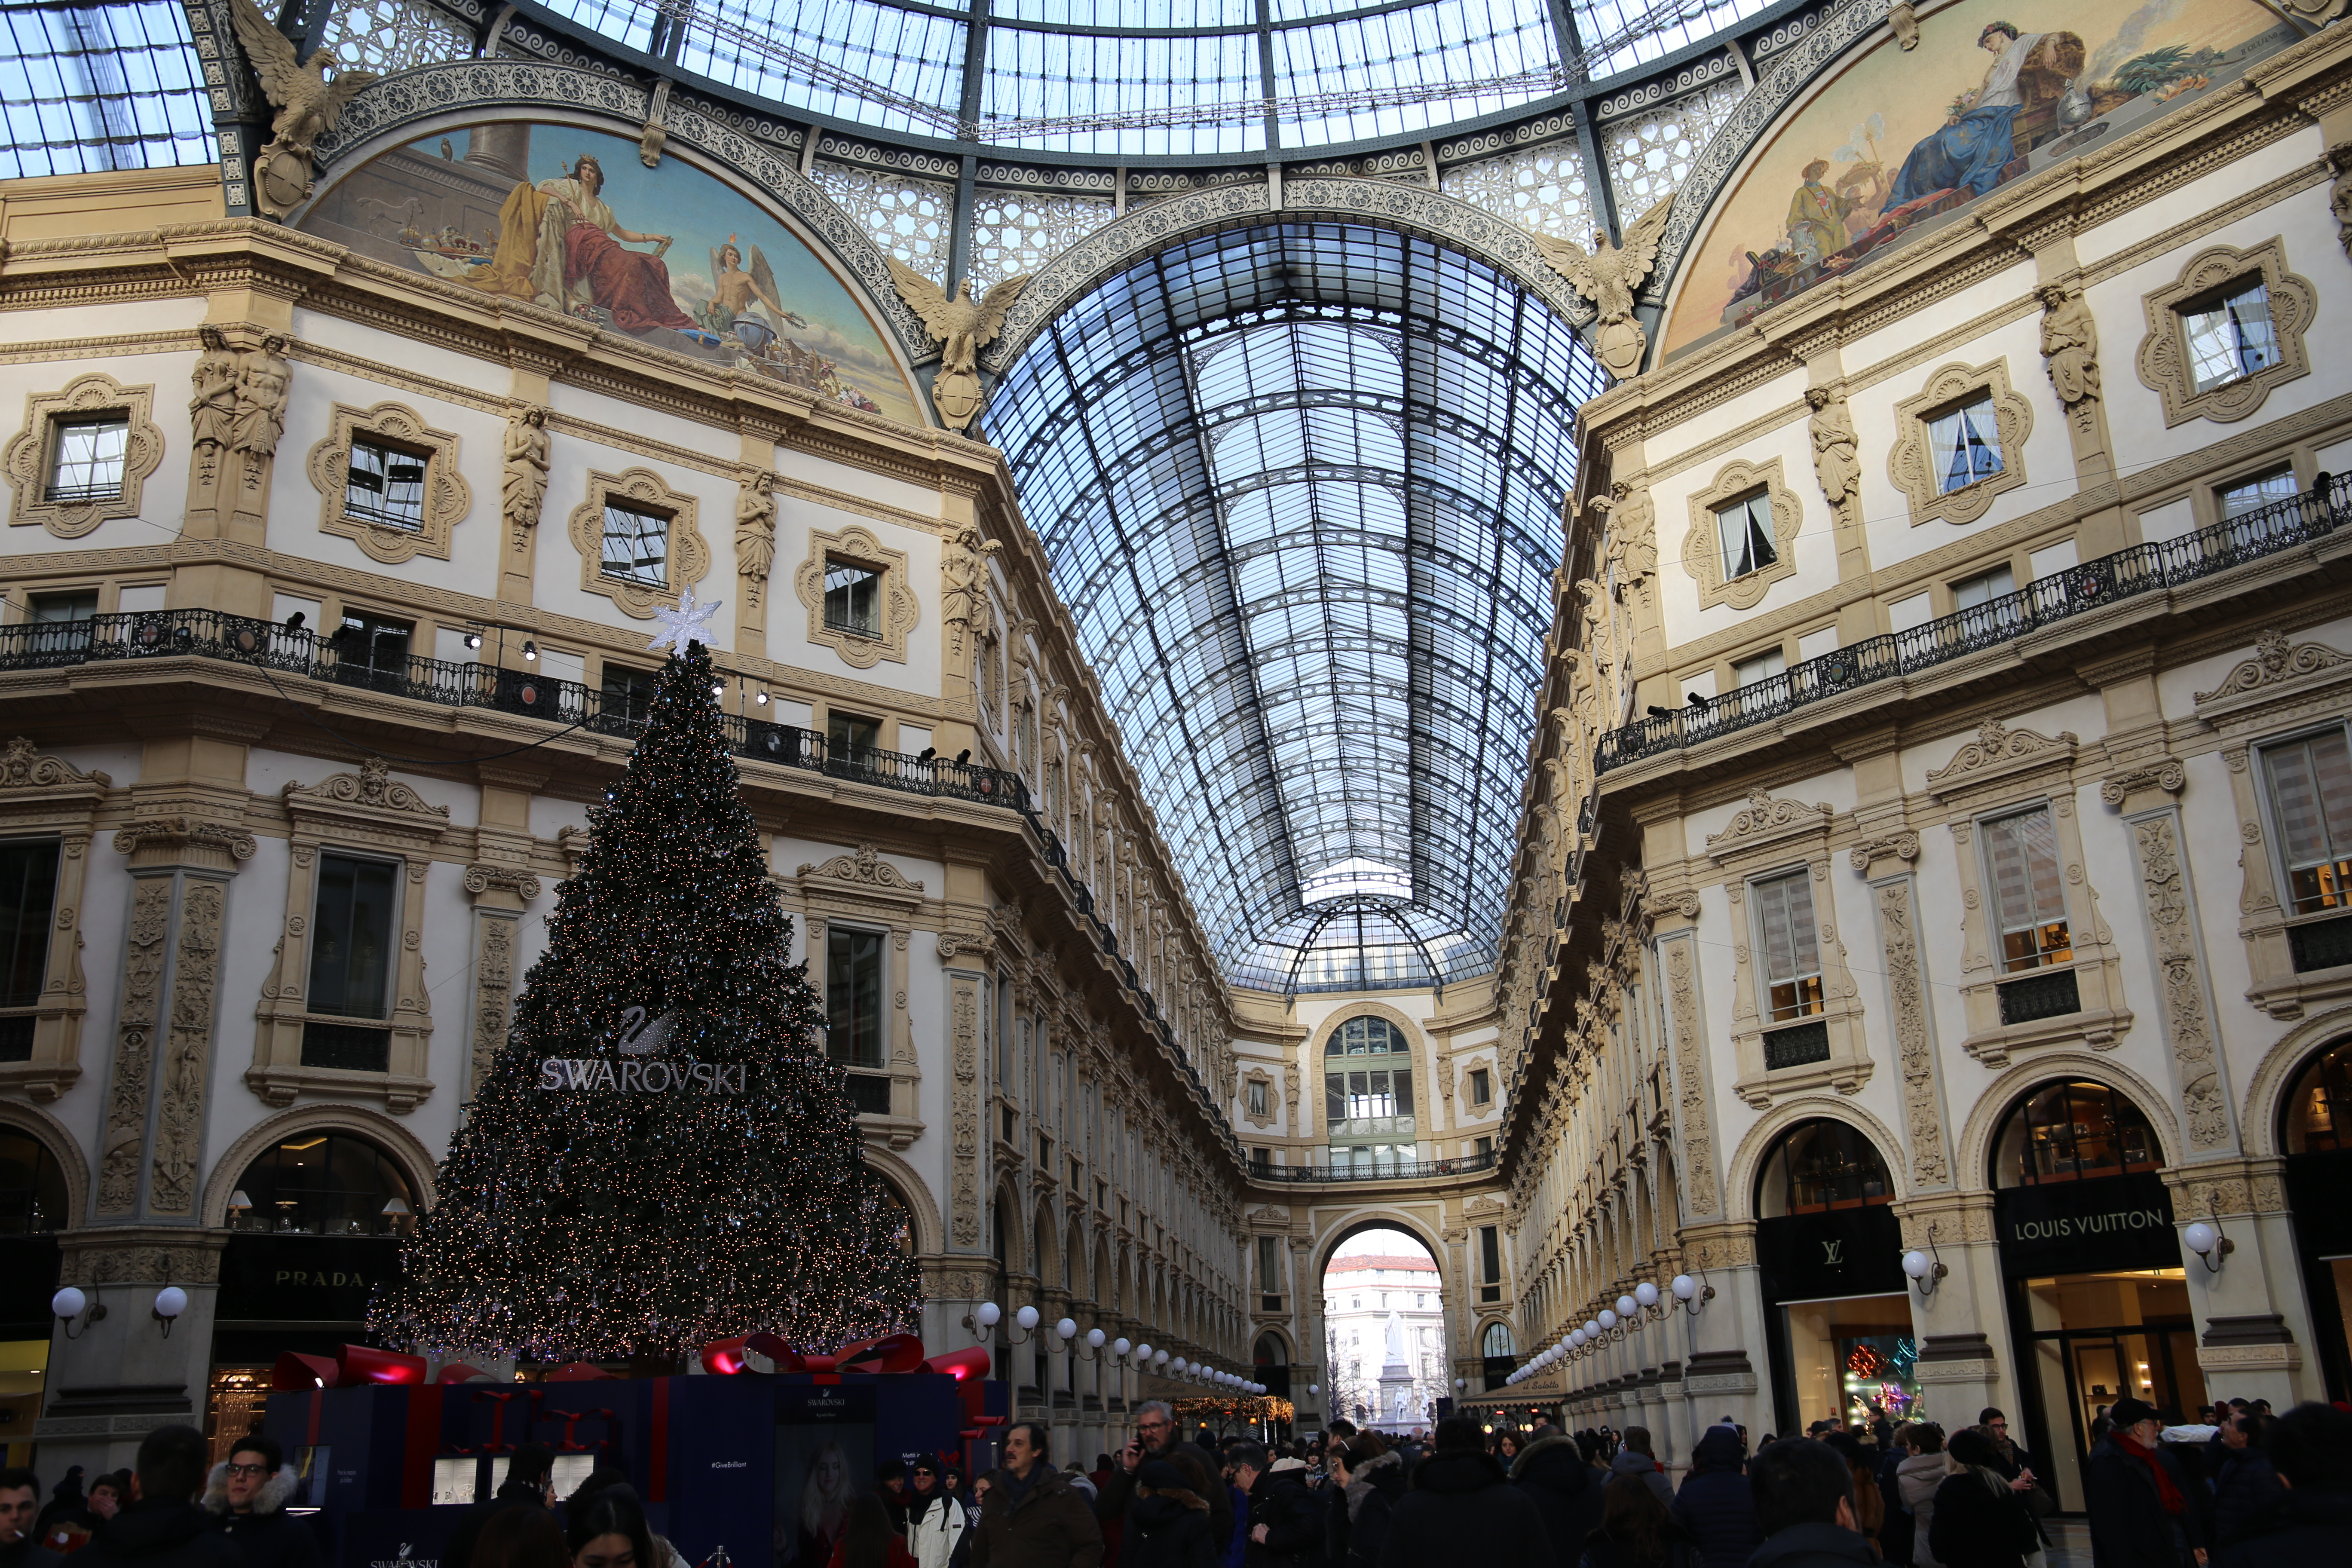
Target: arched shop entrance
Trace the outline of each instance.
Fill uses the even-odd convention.
[[[2288,1205],[2308,1300],[2315,1345],[2330,1401],[2352,1397],[2352,1204],[2345,1200],[2352,1192],[2352,1037],[2331,1042],[2312,1056],[2299,1072],[2282,1108],[2281,1145],[2286,1155]]]
[[[1758,1258],[1778,1432],[1794,1433],[1819,1420],[1867,1424],[1876,1407],[1899,1419],[1916,1405],[1919,1389],[1912,1377],[1916,1352],[1888,1170],[1868,1136],[1843,1121],[1817,1119],[1797,1123],[1777,1140],[1763,1163],[1756,1194]]]
[[[1346,1233],[1328,1257],[1321,1282],[1328,1415],[1386,1431],[1405,1433],[1433,1424],[1440,1402],[1453,1395],[1443,1272],[1427,1245],[1408,1231],[1370,1221]]]
[[[54,1234],[68,1222],[65,1173],[45,1143],[19,1128],[0,1127],[0,1445],[5,1445],[7,1465],[29,1464],[31,1431],[38,1415],[53,1319],[47,1304],[59,1279],[59,1249]]]
[[[2080,1465],[2091,1444],[2091,1425],[2117,1399],[2128,1394],[2183,1418],[2205,1400],[2186,1280],[2169,1195],[2160,1178],[2161,1147],[2140,1108],[2104,1082],[2073,1079],[2039,1086],[2013,1106],[1993,1141],[1995,1224],[2029,1447],[2042,1457],[2063,1510],[2084,1507]]]

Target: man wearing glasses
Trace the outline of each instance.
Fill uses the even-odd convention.
[[[305,1522],[290,1518],[283,1510],[294,1492],[298,1479],[273,1440],[257,1434],[238,1439],[228,1458],[214,1468],[203,1500],[207,1511],[215,1516],[216,1527],[241,1551],[251,1568],[320,1568],[321,1557],[316,1537]]]
[[[1222,1545],[1234,1538],[1231,1490],[1222,1482],[1223,1464],[1196,1445],[1179,1439],[1171,1405],[1153,1399],[1137,1406],[1136,1436],[1118,1453],[1114,1472],[1097,1500],[1097,1516],[1106,1523],[1122,1519],[1134,1491],[1137,1471],[1147,1460],[1159,1459],[1197,1467],[1200,1493],[1209,1503],[1213,1541]]]

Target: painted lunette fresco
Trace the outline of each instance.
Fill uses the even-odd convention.
[[[740,194],[674,155],[647,169],[634,140],[568,125],[504,121],[425,138],[377,156],[337,184],[302,217],[299,226],[371,256],[499,296],[539,303],[673,352],[746,369],[849,405],[920,425],[923,421],[907,382],[877,327],[848,289],[808,246]]]
[[[1664,341],[1669,354],[1841,273],[2002,185],[2128,132],[2240,74],[2248,64],[2295,40],[2297,31],[2254,0],[1961,0],[1921,17],[1918,47],[1907,53],[1887,37],[1856,56],[1771,135],[1685,258]]]

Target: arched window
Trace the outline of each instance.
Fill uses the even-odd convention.
[[[398,1164],[369,1141],[348,1132],[320,1131],[290,1134],[255,1160],[244,1172],[232,1196],[228,1217],[232,1229],[308,1235],[380,1236],[394,1234],[415,1211],[415,1194]]]
[[[1500,1359],[1512,1357],[1516,1353],[1513,1335],[1507,1324],[1498,1321],[1488,1324],[1483,1333],[1481,1354],[1487,1359]]]
[[[1891,1202],[1891,1185],[1884,1160],[1868,1137],[1846,1122],[1829,1118],[1801,1122],[1780,1137],[1766,1162],[1759,1181],[1756,1207],[1760,1219],[1883,1205]]]
[[[1348,1019],[1329,1034],[1326,1047],[1326,1121],[1331,1166],[1385,1169],[1417,1158],[1412,1056],[1407,1037],[1388,1020],[1372,1015]]]
[[[2283,1141],[2289,1154],[2321,1153],[2352,1150],[2352,1038],[2337,1042],[2310,1060],[2297,1077],[2285,1100]]]
[[[67,1217],[66,1186],[62,1170],[45,1144],[29,1134],[11,1130],[0,1130],[0,1235],[20,1236],[47,1233],[63,1227]]]
[[[2129,1100],[2104,1083],[2070,1079],[2037,1089],[2011,1111],[1996,1138],[1992,1183],[1998,1188],[2043,1184],[2156,1171],[2161,1163],[2161,1148],[2147,1119]]]
[[[1279,1366],[1287,1364],[1286,1348],[1278,1335],[1269,1332],[1259,1335],[1253,1352],[1253,1363],[1259,1366]]]

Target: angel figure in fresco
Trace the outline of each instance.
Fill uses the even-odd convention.
[[[609,312],[614,328],[634,333],[658,327],[691,330],[696,323],[676,305],[663,256],[675,237],[625,229],[601,195],[606,177],[595,155],[583,153],[561,178],[516,184],[502,205],[497,247],[490,264],[466,280],[476,289],[577,313],[593,305]],[[651,253],[626,249],[626,245],[650,243],[656,247]]]
[[[1916,143],[1904,163],[1886,202],[1889,211],[1945,190],[1963,190],[1980,196],[1999,183],[2003,167],[2019,155],[2014,123],[2021,114],[2056,101],[2084,68],[2084,40],[2074,32],[2023,33],[2008,21],[1993,21],[1981,29],[1977,45],[1996,57],[1980,85],[1954,101],[1943,126]]]
[[[761,352],[783,324],[806,328],[805,318],[782,307],[772,270],[759,246],[751,246],[749,271],[743,268],[743,253],[732,234],[723,245],[710,252],[713,298],[703,309],[703,325],[716,335],[732,332],[754,353]],[[752,313],[755,303],[769,314],[765,320]]]
[[[1537,233],[1531,236],[1550,266],[1597,308],[1595,353],[1613,378],[1623,380],[1638,371],[1646,345],[1646,337],[1633,318],[1635,292],[1654,264],[1674,198],[1670,195],[1658,202],[1626,231],[1623,246],[1612,246],[1604,231],[1596,231],[1591,254],[1574,242]]]

